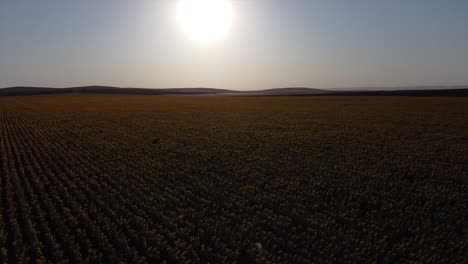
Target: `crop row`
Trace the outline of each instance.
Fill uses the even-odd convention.
[[[396,147],[397,135],[386,131],[396,119],[388,119],[387,123],[372,123],[361,117],[349,116],[355,123],[333,115],[334,120],[311,118],[306,113],[320,110],[298,103],[295,117],[279,113],[259,100],[245,108],[226,109],[221,105],[208,105],[182,98],[179,104],[173,97],[168,103],[158,98],[161,108],[152,101],[129,102],[125,111],[120,109],[121,103],[104,107],[85,101],[90,110],[82,111],[50,99],[37,105],[16,101],[0,105],[0,188],[1,192],[0,229],[0,263],[47,263],[98,263],[102,262],[151,263],[224,263],[231,262],[246,263],[377,262],[386,263],[404,260],[418,262],[463,262],[466,258],[466,199],[465,165],[466,144],[445,146],[441,142],[426,147],[411,139],[424,126],[407,129],[400,126],[396,134],[407,142],[407,146]],[[427,156],[419,156],[414,153],[436,156],[459,154],[444,159],[445,163],[427,164]],[[200,111],[198,115],[193,114],[194,108]]]

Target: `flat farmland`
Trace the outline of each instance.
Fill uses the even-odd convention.
[[[67,95],[0,97],[0,263],[48,263],[118,262],[149,263],[377,263],[409,262],[428,263],[466,263],[468,259],[468,98],[444,97],[340,97],[336,96],[270,97],[86,95]]]

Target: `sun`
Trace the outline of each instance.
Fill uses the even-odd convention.
[[[176,8],[176,15],[178,23],[183,31],[192,39],[199,42],[207,43],[220,41],[226,36],[233,22],[233,10],[232,3],[228,0],[178,0]]]

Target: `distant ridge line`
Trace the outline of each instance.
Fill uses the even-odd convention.
[[[216,95],[249,96],[308,96],[312,95],[329,96],[468,96],[468,86],[425,86],[403,87],[382,87],[350,88],[320,89],[304,87],[296,87],[274,88],[261,90],[247,91],[228,90],[228,89],[198,87],[194,88],[163,88],[159,89],[143,88],[123,88],[108,86],[88,86],[60,88],[17,86],[17,87],[0,88],[0,96],[40,95],[77,93],[106,94],[150,95]]]

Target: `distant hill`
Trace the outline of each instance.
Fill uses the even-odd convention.
[[[227,89],[204,88],[179,88],[159,89],[137,88],[119,88],[115,87],[95,86],[87,86],[84,87],[63,88],[65,92],[84,93],[94,93],[117,94],[124,94],[147,95],[205,95],[225,93],[231,93],[236,91],[226,90]]]
[[[106,86],[84,86],[82,87],[54,88],[46,87],[12,87],[0,89],[0,96],[42,95],[53,94],[78,93],[111,94],[150,95],[226,95],[249,96],[308,96],[312,95],[327,96],[333,95],[338,96],[468,96],[468,86],[454,86],[450,87],[436,86],[412,87],[381,88],[377,87],[369,88],[330,89],[330,90],[301,87],[276,88],[254,91],[240,91],[212,88],[177,88],[159,89],[137,88],[122,88]]]
[[[6,88],[0,89],[0,96],[5,95],[3,96],[14,95],[33,95],[48,94],[63,93],[63,89],[50,88],[44,87],[8,87],[10,88]]]
[[[326,90],[320,89],[309,88],[303,87],[290,87],[286,88],[275,88],[259,91],[262,93],[266,95],[274,95],[278,94],[285,95],[290,95],[311,94],[327,93],[331,92]]]
[[[338,91],[330,93],[323,94],[323,95],[344,96],[468,96],[468,88],[462,88],[458,89],[449,89],[427,90],[401,90],[383,91],[385,90],[380,91],[376,90],[368,91]]]
[[[207,88],[181,88],[159,89],[135,88],[123,88],[104,86],[85,86],[81,87],[58,88],[38,87],[12,87],[0,89],[0,96],[27,95],[53,94],[76,93],[84,93],[107,94],[123,94],[146,95],[212,95],[224,93],[236,93],[236,91],[223,89]]]
[[[414,91],[419,90],[445,90],[464,89],[468,89],[468,85],[462,86],[450,86],[436,85],[432,85],[430,86],[404,86],[382,87],[359,87],[337,88],[331,88],[327,90],[330,90],[344,92],[363,91],[361,92],[376,91],[395,91],[410,90]]]

